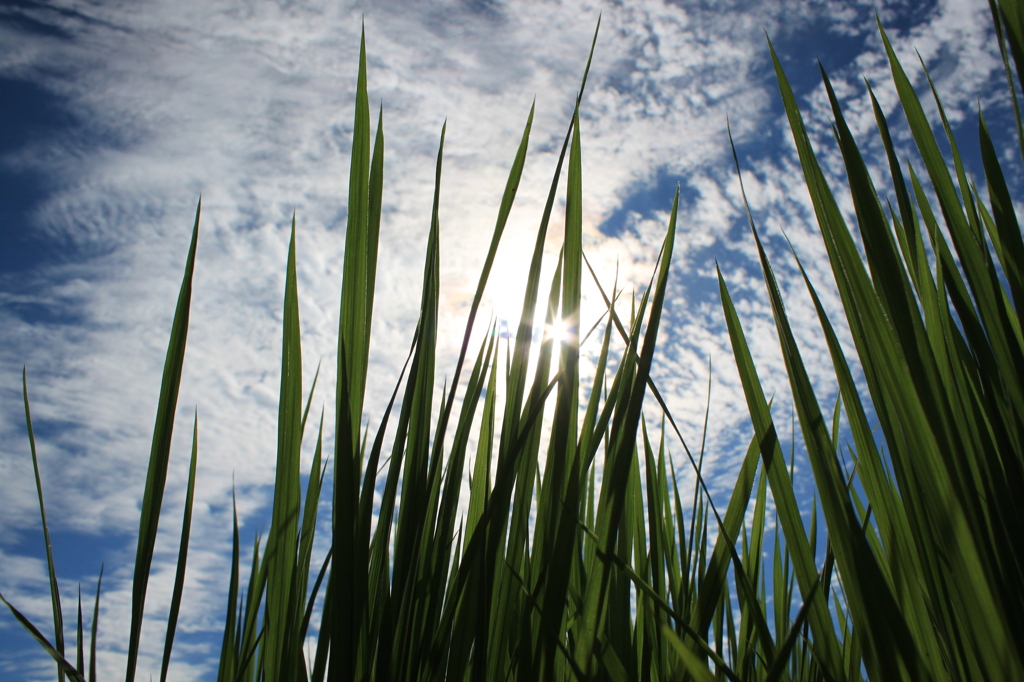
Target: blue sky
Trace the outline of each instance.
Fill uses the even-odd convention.
[[[99,643],[101,677],[115,677],[123,667],[135,533],[164,354],[196,201],[204,197],[192,319],[158,553],[149,592],[140,673],[157,673],[173,570],[193,413],[198,413],[200,460],[186,590],[171,678],[210,679],[222,625],[230,550],[230,494],[234,480],[246,538],[264,524],[272,479],[284,263],[291,215],[297,213],[299,289],[307,386],[320,359],[325,369],[313,405],[331,405],[353,101],[360,21],[365,20],[371,104],[383,103],[386,141],[385,192],[366,417],[380,414],[399,371],[415,322],[438,136],[445,119],[448,127],[441,198],[442,300],[440,379],[450,371],[509,165],[534,97],[537,111],[526,170],[485,304],[498,317],[512,315],[547,188],[599,11],[603,23],[582,111],[585,249],[603,280],[643,286],[655,261],[676,184],[683,195],[668,317],[654,373],[686,437],[699,443],[710,361],[713,367],[708,462],[716,492],[728,491],[750,430],[721,317],[713,264],[720,262],[738,304],[766,390],[776,394],[777,415],[788,422],[787,387],[725,134],[730,120],[755,218],[764,231],[822,401],[835,400],[825,349],[782,235],[790,238],[840,329],[842,317],[784,117],[763,33],[769,33],[789,75],[834,188],[843,178],[815,59],[827,69],[882,188],[886,183],[862,76],[873,85],[904,155],[913,155],[873,24],[877,11],[915,83],[924,84],[914,49],[927,63],[977,178],[976,108],[979,100],[992,127],[1007,136],[1009,105],[986,2],[735,1],[731,2],[332,2],[7,0],[0,13],[0,591],[50,632],[44,553],[21,401],[21,368],[26,366],[56,563],[69,624],[77,585],[91,595],[101,561],[106,567]],[[0,614],[0,677],[11,680],[50,679],[53,666],[8,614]],[[600,315],[599,296],[586,289],[583,317]],[[1015,170],[1015,144],[1003,151]]]

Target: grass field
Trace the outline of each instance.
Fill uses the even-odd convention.
[[[783,102],[870,399],[862,393],[809,277],[804,277],[833,365],[840,398],[831,414],[822,413],[752,215],[749,238],[756,244],[827,538],[824,551],[818,546],[817,513],[806,528],[797,502],[790,468],[724,278],[719,274],[722,307],[754,431],[726,508],[715,507],[701,477],[702,452],[669,450],[675,423],[651,377],[676,235],[677,195],[650,285],[635,299],[602,282],[607,312],[593,330],[580,325],[581,286],[591,274],[583,249],[580,110],[588,77],[584,74],[539,227],[519,323],[509,340],[489,329],[479,347],[470,343],[485,289],[526,159],[534,112],[525,123],[466,325],[461,352],[442,400],[434,404],[439,286],[438,208],[444,141],[441,134],[418,323],[403,373],[377,431],[367,432],[363,420],[383,191],[384,133],[380,117],[375,132],[368,100],[365,44],[360,55],[340,308],[334,443],[323,443],[323,425],[308,422],[311,390],[303,387],[293,221],[284,298],[276,476],[269,529],[244,566],[237,520],[218,680],[862,680],[1024,680],[1024,454],[1024,242],[997,152],[1013,142],[991,139],[981,113],[978,124],[985,188],[968,177],[936,91],[940,120],[931,122],[879,24],[896,90],[920,157],[901,164],[878,102],[870,95],[890,174],[885,190],[877,190],[823,70],[857,226],[848,225],[815,157],[799,109],[773,49],[772,54]],[[187,333],[200,215],[198,207],[167,354],[139,527],[126,680],[135,680],[144,605],[162,501]],[[54,638],[3,601],[57,662],[57,679],[95,680],[95,628],[87,632],[81,610],[70,643],[57,590],[26,387],[25,408],[50,569]],[[991,0],[1024,159],[1017,77],[1024,65],[1024,10],[1016,0]],[[184,580],[197,457],[196,431],[161,679],[167,675]],[[540,280],[552,210],[564,190],[564,239],[552,281]],[[310,562],[321,496],[332,501],[331,550],[322,566]],[[581,376],[580,345],[590,335],[602,342],[593,376]],[[317,444],[305,491],[299,457],[303,440]],[[698,473],[696,490],[680,489],[674,471],[688,464]],[[373,500],[378,469],[387,472],[379,503]],[[564,329],[564,334],[534,335],[535,328]],[[92,624],[103,595],[97,584]],[[469,472],[469,500],[459,498]]]

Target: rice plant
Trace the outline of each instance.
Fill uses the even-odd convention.
[[[952,174],[909,80],[879,24],[897,92],[926,174],[899,163],[882,109],[870,94],[892,180],[885,193],[878,193],[823,70],[858,226],[849,228],[811,148],[798,105],[769,42],[783,101],[870,398],[866,404],[809,277],[803,276],[832,357],[840,397],[830,421],[821,413],[757,227],[748,213],[829,540],[818,553],[817,512],[805,528],[775,425],[726,283],[719,272],[723,308],[754,431],[725,510],[716,508],[702,478],[703,451],[670,451],[669,434],[681,436],[651,376],[676,234],[677,193],[650,286],[626,309],[615,286],[601,289],[607,310],[592,330],[602,343],[593,377],[580,375],[581,285],[590,272],[582,246],[582,147],[579,119],[591,61],[586,67],[539,225],[515,338],[503,343],[492,324],[478,349],[469,347],[483,295],[525,163],[533,119],[531,109],[515,154],[451,380],[439,404],[434,404],[440,248],[438,215],[445,131],[441,131],[418,324],[401,374],[375,432],[362,424],[384,184],[383,111],[372,132],[364,43],[360,51],[339,323],[333,455],[324,455],[323,424],[306,431],[312,390],[303,391],[293,219],[285,283],[276,475],[269,531],[254,541],[246,572],[236,516],[218,681],[307,680],[827,680],[1024,679],[1024,503],[1017,493],[1024,483],[1024,343],[1019,320],[1024,298],[1024,243],[992,139],[979,112],[979,136],[990,208],[967,176],[937,93],[931,88],[952,154]],[[140,521],[126,679],[135,678],[144,602],[163,494],[187,332],[200,214],[198,207],[168,349]],[[49,566],[55,635],[52,642],[4,598],[8,608],[56,661],[58,680],[96,680],[94,659],[87,668],[80,600],[74,663],[68,660],[24,375],[24,403]],[[1020,132],[1013,64],[1024,68],[1024,13],[1016,0],[990,0]],[[186,564],[197,451],[195,426],[183,529],[160,678],[167,678]],[[563,178],[565,183],[565,236],[549,288],[540,280],[545,241]],[[331,549],[322,565],[311,564],[318,505],[331,466]],[[302,492],[299,451],[304,438],[316,438],[313,464]],[[693,466],[698,484],[692,492],[679,489],[675,459]],[[534,338],[540,320],[569,330],[564,339]],[[851,471],[844,467],[839,424],[849,423]],[[649,429],[644,407],[652,399],[662,410],[661,424]],[[90,647],[94,655],[100,588],[97,584]],[[779,533],[769,528],[769,493],[777,511]],[[386,471],[379,504],[373,502],[378,470]],[[469,499],[460,506],[462,480],[469,473]],[[922,179],[938,199],[936,213]]]

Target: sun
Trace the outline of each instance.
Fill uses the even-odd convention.
[[[570,340],[570,330],[563,319],[554,319],[550,325],[545,323],[543,341],[552,340],[556,345],[560,346]]]

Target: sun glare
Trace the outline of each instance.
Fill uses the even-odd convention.
[[[544,340],[553,340],[557,346],[569,340],[570,332],[564,321],[560,319],[556,319],[550,324],[544,325]]]

